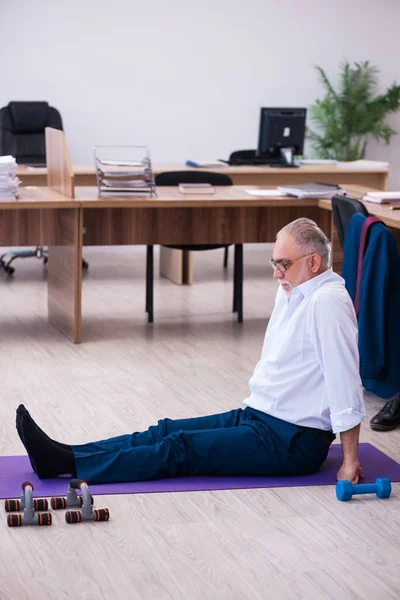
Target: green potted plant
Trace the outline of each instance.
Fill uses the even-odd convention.
[[[387,144],[396,132],[385,121],[388,114],[400,110],[400,86],[394,83],[384,94],[376,94],[378,68],[367,61],[356,63],[352,67],[347,61],[340,67],[340,81],[337,91],[331,84],[325,72],[320,66],[315,66],[325,88],[325,95],[323,99],[318,99],[309,109],[310,118],[316,129],[307,128],[307,135],[318,157],[322,159],[335,159],[341,161],[350,161],[360,159],[365,157],[368,138],[372,137],[379,141],[384,140]]]

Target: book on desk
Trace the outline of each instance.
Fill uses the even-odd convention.
[[[228,166],[223,162],[219,160],[211,161],[202,161],[186,160],[185,165],[189,167],[200,168],[222,168]]]
[[[362,199],[367,202],[388,206],[392,210],[400,210],[400,191],[396,191],[384,192],[385,191],[373,192],[371,191],[364,195]]]
[[[383,191],[371,192],[373,191],[367,193],[363,196],[363,200],[379,204],[387,204],[400,203],[400,191],[391,191],[387,192]]]
[[[215,190],[214,186],[208,183],[183,183],[179,185],[179,191],[184,194],[214,194]]]

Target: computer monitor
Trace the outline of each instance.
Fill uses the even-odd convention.
[[[303,154],[306,116],[307,109],[303,108],[263,108],[261,110],[259,130],[259,137],[257,155],[259,161],[265,161],[266,164],[275,164],[285,166],[293,166],[293,155],[299,154]]]

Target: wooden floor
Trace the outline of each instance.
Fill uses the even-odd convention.
[[[395,484],[391,499],[382,502],[372,496],[357,497],[347,504],[337,502],[333,486],[317,487],[97,497],[97,507],[109,506],[111,517],[110,523],[66,525],[63,512],[55,515],[52,528],[8,529],[4,511],[0,528],[0,600],[62,599],[170,600],[323,599],[398,599],[400,595],[400,484]],[[56,438],[73,444],[144,428],[163,416],[186,417],[236,408],[247,394],[247,384],[260,353],[264,333],[276,289],[268,264],[270,246],[245,247],[244,323],[238,326],[232,313],[232,249],[228,274],[223,273],[221,250],[195,254],[195,281],[192,287],[179,287],[166,280],[155,279],[155,324],[148,325],[145,318],[144,249],[84,250],[90,268],[83,285],[83,345],[73,345],[47,323],[45,271],[37,259],[18,260],[13,281],[0,278],[0,344],[1,366],[0,423],[0,455],[23,454],[23,449],[15,430],[15,407],[24,402],[42,427]],[[382,406],[378,398],[366,397],[368,416],[362,426],[362,441],[370,442],[400,462],[400,432],[372,433],[367,421]]]

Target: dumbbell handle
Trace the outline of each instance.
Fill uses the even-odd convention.
[[[71,479],[70,484],[69,484],[72,489],[77,489],[81,488],[82,483],[87,485],[86,481],[77,479]]]
[[[372,483],[368,484],[364,483],[366,484],[354,484],[352,487],[352,494],[354,495],[359,494],[376,493],[378,488],[376,483]]]

